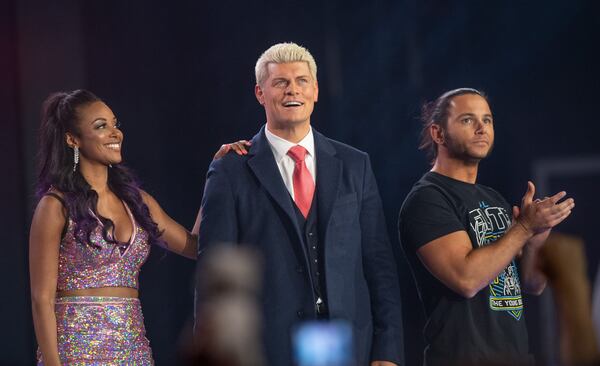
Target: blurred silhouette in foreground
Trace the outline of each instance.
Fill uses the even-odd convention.
[[[540,262],[541,268],[546,275],[553,290],[553,294],[557,309],[560,331],[560,352],[563,365],[574,366],[600,365],[600,358],[593,326],[591,310],[590,282],[587,277],[586,261],[583,241],[578,237],[562,234],[552,233],[541,250]]]
[[[197,281],[199,292],[195,325],[195,337],[184,342],[182,353],[185,365],[222,366],[260,366],[265,364],[263,353],[262,336],[262,318],[257,301],[261,285],[261,262],[255,252],[246,248],[230,246],[220,246],[210,250],[205,259],[198,264]],[[191,334],[189,327],[185,334]]]

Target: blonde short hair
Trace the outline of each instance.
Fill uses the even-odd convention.
[[[313,57],[307,49],[295,43],[281,43],[273,45],[260,56],[256,63],[255,69],[256,83],[259,85],[267,79],[268,75],[267,67],[269,63],[277,63],[275,64],[298,62],[307,62],[311,75],[316,82],[317,78],[317,66]]]

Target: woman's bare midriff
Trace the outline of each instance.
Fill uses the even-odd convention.
[[[138,290],[133,288],[123,287],[104,287],[102,288],[93,288],[74,290],[58,291],[56,297],[90,296],[114,297],[133,298],[138,298]]]

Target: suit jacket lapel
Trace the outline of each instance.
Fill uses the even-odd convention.
[[[326,231],[328,227],[332,212],[333,206],[337,197],[341,175],[342,163],[336,156],[336,151],[330,142],[324,136],[313,129],[315,141],[317,175],[316,183],[318,195],[317,199],[318,213],[318,220],[319,230],[326,235]]]
[[[248,155],[253,155],[248,160],[248,165],[267,192],[287,215],[293,224],[299,240],[301,237],[300,230],[298,226],[296,216],[290,195],[286,188],[276,163],[270,146],[266,138],[263,126],[257,135],[252,138],[252,146]]]

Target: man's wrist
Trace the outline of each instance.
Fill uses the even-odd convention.
[[[533,235],[534,233],[529,224],[524,222],[524,220],[520,219],[516,219],[517,224],[521,226],[525,231],[532,234]]]
[[[522,222],[522,220],[516,219],[515,218],[516,224],[512,225],[512,229],[518,237],[523,239],[524,242],[526,242],[533,237],[535,233],[528,227],[527,223]]]

